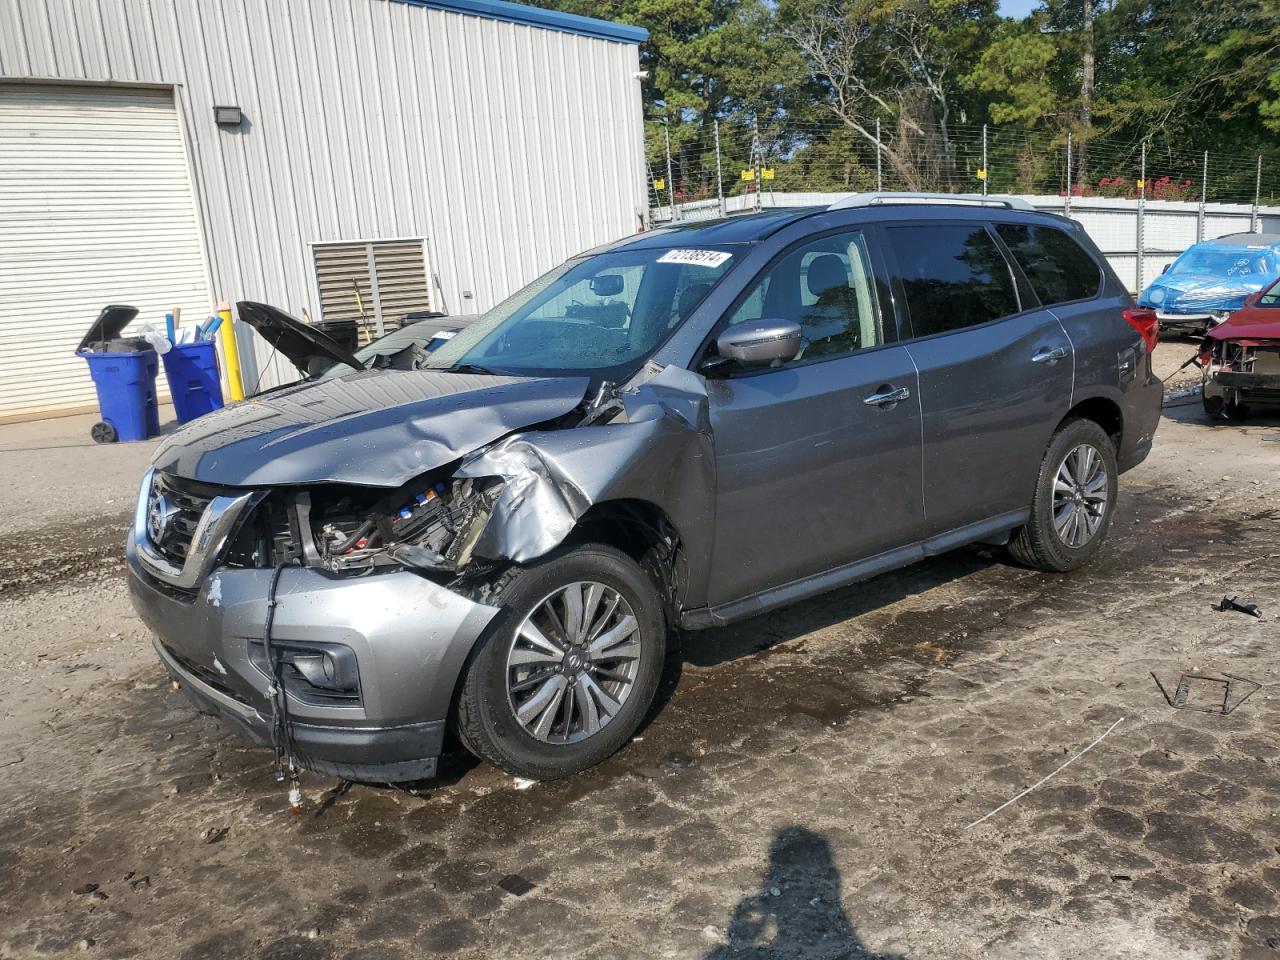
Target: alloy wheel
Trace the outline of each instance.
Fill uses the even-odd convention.
[[[516,630],[507,657],[508,700],[518,722],[533,737],[547,743],[574,743],[594,735],[615,718],[634,690],[641,654],[639,624],[629,603],[617,590],[599,582],[575,582],[558,589],[539,602]]]
[[[1106,515],[1109,496],[1109,482],[1104,459],[1098,450],[1090,444],[1078,444],[1068,452],[1059,467],[1054,481],[1053,496],[1054,528],[1058,537],[1065,546],[1078,549],[1089,543],[1097,534]]]

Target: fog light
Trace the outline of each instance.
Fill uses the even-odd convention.
[[[272,641],[273,655],[279,664],[286,689],[293,695],[309,702],[329,702],[340,701],[357,705],[361,700],[358,664],[354,651],[345,645],[333,643],[301,643],[289,641]],[[267,666],[263,645],[260,641],[251,641],[249,647],[250,657],[255,666],[269,677],[272,673]]]
[[[342,648],[342,652],[332,649],[314,653],[297,651],[282,651],[284,663],[291,663],[308,683],[317,688],[336,692],[353,693],[359,687],[354,655],[349,649]]]

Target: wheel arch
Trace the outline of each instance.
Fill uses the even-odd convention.
[[[668,623],[677,623],[687,584],[687,570],[682,542],[677,528],[662,508],[653,502],[641,499],[627,498],[596,502],[580,517],[564,543],[568,545],[586,543],[600,543],[614,547],[633,559],[652,580],[662,600]]]
[[[1121,449],[1124,430],[1124,418],[1120,405],[1113,399],[1099,394],[1079,400],[1066,414],[1054,429],[1055,434],[1068,422],[1079,419],[1086,419],[1097,423],[1110,437],[1117,452]]]

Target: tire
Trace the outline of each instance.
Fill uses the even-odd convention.
[[[94,424],[91,428],[91,437],[95,443],[115,443],[118,439],[118,435],[116,429],[111,423],[105,421],[101,421]]]
[[[512,775],[541,781],[566,777],[600,763],[627,743],[653,704],[661,676],[666,647],[666,622],[661,601],[651,580],[631,558],[610,546],[589,544],[563,549],[533,564],[508,571],[491,599],[502,611],[476,645],[465,669],[456,710],[457,733],[470,751]],[[585,639],[580,632],[567,644],[559,624],[571,624],[573,593],[585,609],[593,597],[592,588],[600,588],[594,612]],[[626,633],[628,611],[636,629]]]
[[[1066,572],[1080,567],[1096,553],[1105,539],[1115,506],[1118,474],[1114,446],[1108,434],[1093,420],[1077,419],[1064,424],[1051,439],[1041,464],[1029,521],[1015,533],[1008,548],[1013,558],[1023,565],[1050,572]],[[1064,482],[1082,471],[1087,474],[1070,494],[1054,491],[1059,478],[1065,468]],[[1091,449],[1096,456],[1096,465],[1073,459],[1081,448]],[[1062,516],[1067,516],[1066,533],[1059,531]],[[1106,474],[1099,479],[1098,468]],[[1071,521],[1071,513],[1079,520]]]
[[[1212,422],[1216,423],[1225,421],[1242,422],[1248,418],[1250,412],[1247,405],[1236,402],[1228,402],[1222,397],[1212,397],[1202,395],[1203,406],[1206,414]]]

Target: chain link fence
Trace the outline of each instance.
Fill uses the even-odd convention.
[[[1019,195],[1048,211],[1079,219],[1129,287],[1137,292],[1191,243],[1229,233],[1280,229],[1280,158],[1154,147],[1150,143],[1052,136],[1041,131],[994,125],[856,129],[840,121],[795,125],[780,130],[714,121],[707,126],[651,124],[646,142],[652,223],[679,219],[702,219],[766,207],[825,203],[850,192],[893,191]]]

